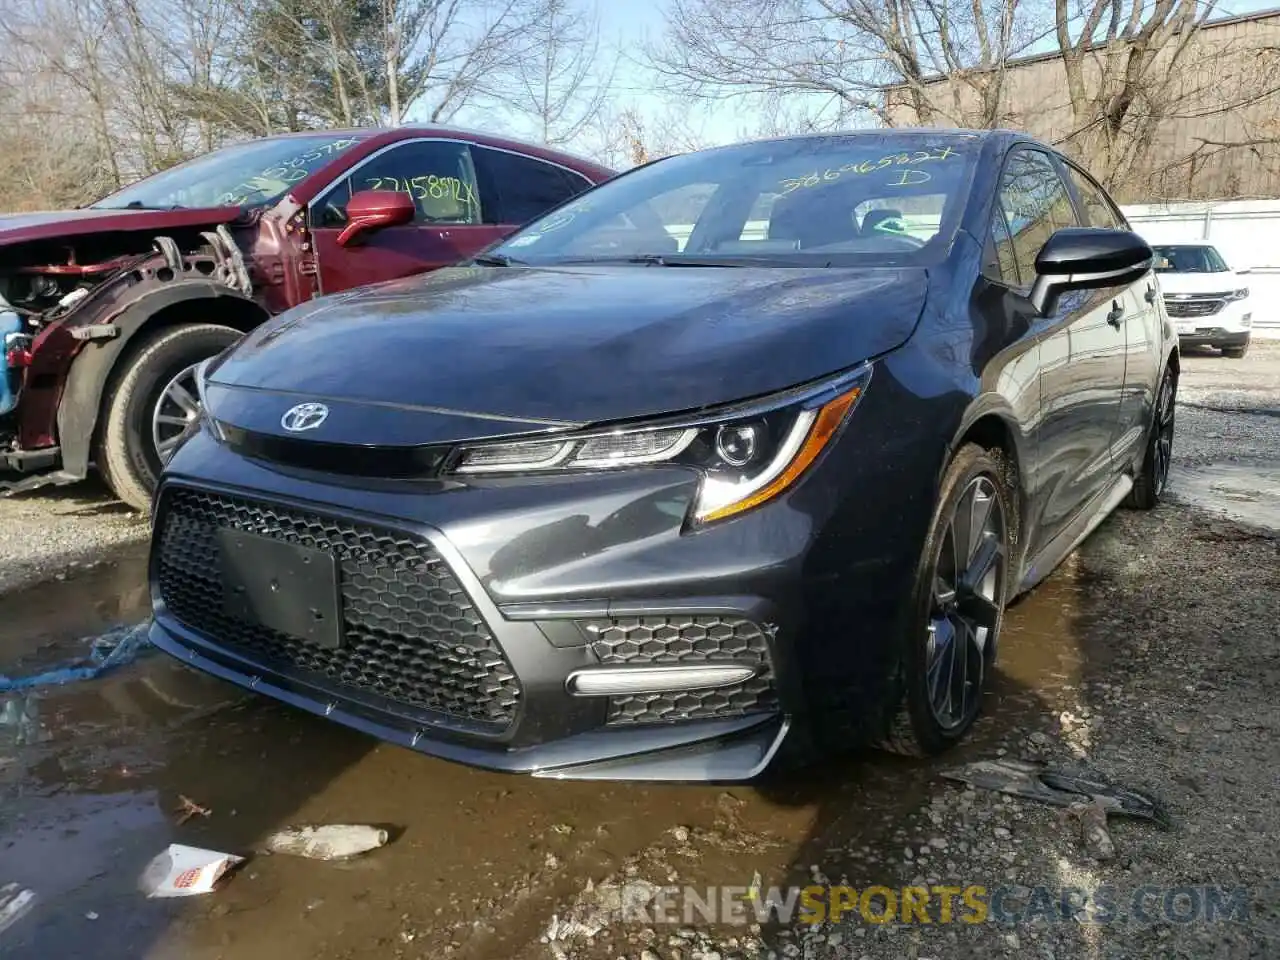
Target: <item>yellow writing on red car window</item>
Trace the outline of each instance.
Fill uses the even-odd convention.
[[[290,185],[306,178],[313,171],[309,165],[316,161],[333,155],[358,143],[358,138],[343,138],[327,142],[306,152],[285,160],[246,179],[220,196],[217,202],[221,204],[243,205],[256,196],[272,196]]]
[[[431,174],[408,178],[386,177],[373,177],[365,179],[366,189],[401,192],[407,193],[419,200],[440,200],[447,199],[460,203],[470,205],[478,202],[472,184],[457,177]]]
[[[804,176],[780,180],[780,195],[785,195],[793,191],[835,181],[846,175],[864,175],[896,166],[915,168],[918,164],[942,161],[961,155],[947,145],[936,150],[926,150],[891,154],[878,159],[846,164],[819,172],[815,171]],[[923,171],[903,171],[902,182],[891,185],[907,186],[925,182],[931,177]]]

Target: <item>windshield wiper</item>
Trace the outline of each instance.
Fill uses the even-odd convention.
[[[573,258],[555,261],[560,264],[638,264],[674,267],[684,266],[693,267],[718,267],[733,268],[757,265],[777,265],[779,261],[762,258],[718,258],[676,254],[672,255],[652,254],[641,254],[628,256],[608,256]]]
[[[91,207],[95,209],[112,210],[156,210],[161,211],[172,210],[187,209],[183,204],[174,204],[166,206],[156,206],[144,204],[142,201],[135,200],[127,203],[121,206],[104,206],[96,204]]]
[[[471,262],[484,265],[504,267],[514,265],[522,265],[526,262],[503,254],[483,254],[473,258]]]

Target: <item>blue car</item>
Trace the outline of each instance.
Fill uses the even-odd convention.
[[[166,465],[155,501],[151,572],[155,644],[196,668],[408,748],[481,767],[554,777],[737,781],[864,743],[920,756],[947,750],[971,729],[993,670],[1006,603],[1044,578],[1118,504],[1152,508],[1164,490],[1172,449],[1179,352],[1153,274],[1153,254],[1095,180],[1053,149],[1010,131],[893,130],[760,141],[667,158],[601,184],[456,267],[321,299],[284,312],[199,369],[201,416]]]

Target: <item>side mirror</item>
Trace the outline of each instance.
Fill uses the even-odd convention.
[[[363,235],[384,228],[402,225],[412,222],[417,214],[413,198],[407,193],[395,191],[363,190],[353,194],[346,207],[348,222],[337,238],[339,246],[350,246]]]
[[[1152,268],[1154,252],[1144,239],[1132,232],[1093,228],[1063,228],[1054,233],[1042,247],[1035,261],[1036,276],[1029,295],[1033,307],[1042,315],[1052,314],[1062,293],[1074,290],[1093,289],[1124,285],[1135,281]]]

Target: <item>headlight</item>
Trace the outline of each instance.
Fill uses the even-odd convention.
[[[460,450],[451,471],[458,474],[506,474],[613,469],[652,464],[680,464],[698,470],[703,475],[693,514],[700,523],[728,518],[769,501],[793,485],[828,445],[866,388],[872,371],[869,365],[814,386],[786,392],[763,401],[738,405],[696,417],[632,426],[607,431],[588,431],[553,438],[478,445]]]
[[[1248,288],[1240,288],[1232,293],[1228,298],[1231,300],[1242,300],[1247,298],[1250,292]]]

